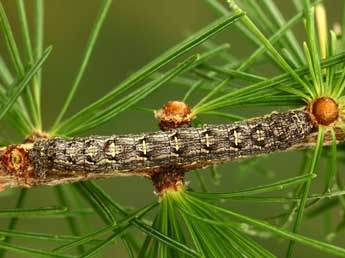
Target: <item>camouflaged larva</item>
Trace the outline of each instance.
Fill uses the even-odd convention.
[[[174,169],[187,170],[202,167],[208,164],[230,161],[245,156],[250,156],[284,150],[302,141],[304,137],[311,133],[314,128],[308,113],[303,111],[292,111],[283,113],[273,113],[267,116],[223,125],[208,125],[198,128],[182,128],[165,132],[161,131],[148,133],[105,136],[96,136],[69,139],[55,138],[36,142],[29,154],[29,158],[33,165],[36,173],[42,176],[51,171],[101,173],[138,173],[143,172],[148,173],[166,169]]]

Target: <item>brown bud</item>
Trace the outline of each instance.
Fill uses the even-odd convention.
[[[171,170],[167,169],[167,171],[162,171],[164,172],[157,173],[151,176],[151,179],[155,187],[156,191],[160,197],[163,197],[167,190],[168,191],[179,191],[184,185],[184,173],[182,172],[174,171],[172,168]]]
[[[191,112],[191,110],[189,106],[183,102],[179,101],[170,101],[166,104],[165,104],[161,110],[155,112],[155,116],[159,121],[159,125],[162,131],[183,127],[190,127],[192,119]]]
[[[313,120],[314,123],[324,125],[329,125],[337,120],[339,116],[339,111],[338,104],[332,98],[328,97],[320,97],[313,102],[309,104],[308,109],[312,116]]]
[[[159,126],[161,130],[165,131],[178,128],[185,127],[190,127],[192,120],[191,110],[189,106],[185,103],[180,101],[170,101],[166,104],[165,104],[161,110],[155,112],[155,116],[159,121]],[[184,187],[184,172],[176,171],[175,168],[168,168],[164,171],[161,171],[152,175],[151,179],[156,190],[160,198],[164,197],[165,193],[169,191],[178,191]]]

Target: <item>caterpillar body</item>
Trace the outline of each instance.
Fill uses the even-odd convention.
[[[300,142],[315,129],[309,114],[301,110],[279,113],[273,113],[267,116],[227,124],[215,125],[207,125],[197,128],[181,128],[165,132],[161,131],[147,133],[105,136],[78,137],[70,139],[56,138],[42,140],[35,142],[28,155],[30,162],[34,165],[34,170],[37,175],[43,176],[51,171],[60,172],[113,173],[120,173],[127,174],[144,173],[148,174],[167,169],[175,169],[183,171],[206,166],[210,164],[231,161],[246,156],[251,156],[285,150]]]

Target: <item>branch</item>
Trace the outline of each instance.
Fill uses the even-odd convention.
[[[81,172],[71,171],[59,171],[53,170],[43,176],[37,176],[34,171],[33,164],[28,163],[27,154],[34,146],[33,142],[28,144],[12,145],[0,148],[1,163],[0,170],[0,189],[3,190],[6,188],[17,187],[24,187],[29,188],[35,186],[50,186],[88,180],[113,177],[116,176],[131,176],[136,175],[148,177],[152,176],[156,172],[162,172],[162,169],[137,170],[124,173],[120,173],[116,171],[112,171],[93,173],[86,171]],[[302,150],[314,147],[316,143],[317,133],[316,131],[308,136],[300,143],[294,145],[287,149],[286,151]],[[178,168],[179,169],[187,172],[199,168],[203,168],[216,163],[222,163],[225,161],[211,161],[209,162],[201,162],[183,166]],[[343,142],[345,139],[345,133],[339,128],[335,128],[337,144]],[[326,133],[324,141],[324,145],[332,145],[332,137],[329,129]],[[12,163],[17,161],[18,166],[24,165],[25,170],[20,170],[20,167],[14,168],[8,167],[9,158],[10,158]],[[249,158],[247,157],[240,157],[235,160]],[[9,153],[12,153],[11,157],[9,157]],[[23,164],[24,161],[28,164]]]

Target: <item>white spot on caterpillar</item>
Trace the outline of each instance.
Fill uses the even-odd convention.
[[[145,140],[143,140],[142,143],[143,154],[146,155],[147,153],[147,148]]]
[[[239,138],[239,132],[238,134],[236,130],[234,130],[235,145],[236,146],[238,146],[239,141],[238,136]]]
[[[264,141],[265,139],[265,134],[263,130],[256,130],[257,138],[258,141]]]
[[[175,150],[178,151],[179,150],[179,146],[177,137],[175,136],[174,135],[175,146]]]
[[[116,146],[114,142],[112,142],[108,147],[109,154],[110,154],[112,158],[115,158],[116,154]]]
[[[209,141],[209,135],[206,133],[205,135],[206,147],[209,147],[210,146]]]
[[[293,117],[295,117],[296,118],[298,122],[298,126],[300,127],[301,131],[302,138],[304,138],[305,132],[304,133],[304,128],[300,119],[297,114],[293,112]]]

